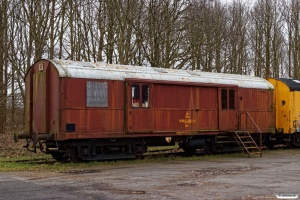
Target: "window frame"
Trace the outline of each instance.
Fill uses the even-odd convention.
[[[236,110],[236,89],[232,88],[221,88],[221,109],[224,110]]]
[[[135,83],[131,85],[131,104],[132,108],[139,108],[140,106],[140,84]]]
[[[131,107],[134,108],[150,108],[150,104],[151,92],[151,85],[148,83],[132,83],[130,87],[131,91]],[[132,89],[137,87],[137,85],[139,90],[137,91],[134,89]],[[145,89],[148,92],[144,93]]]

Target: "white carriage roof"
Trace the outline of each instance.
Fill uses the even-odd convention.
[[[263,78],[252,76],[231,74],[219,73],[202,72],[198,70],[191,71],[187,70],[173,69],[139,66],[124,65],[112,64],[108,64],[104,62],[84,62],[65,60],[55,60],[48,60],[57,68],[60,77],[86,78],[93,79],[120,80],[124,80],[128,78],[157,80],[170,81],[192,82],[199,83],[229,84],[233,84],[243,88],[274,89],[273,85]]]

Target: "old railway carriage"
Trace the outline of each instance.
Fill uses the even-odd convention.
[[[73,161],[130,158],[143,154],[147,150],[147,146],[171,145],[177,142],[186,151],[190,151],[207,146],[211,149],[224,147],[217,142],[218,135],[246,129],[254,134],[259,132],[258,127],[262,133],[271,133],[274,127],[273,120],[273,86],[266,80],[256,77],[215,73],[207,73],[199,71],[178,70],[135,66],[107,64],[102,62],[93,63],[62,60],[39,60],[28,70],[25,80],[26,93],[25,112],[25,132],[15,136],[15,140],[26,139],[28,150],[32,145],[34,152],[38,146],[43,151],[52,155],[55,159],[60,160],[69,158]]]
[[[300,146],[300,86],[300,80],[296,80],[283,78],[269,78],[268,81],[273,84],[275,90],[274,95],[275,109],[276,117],[275,126],[277,134],[271,135],[269,142],[267,139],[267,146],[272,147],[277,143],[285,143],[289,145],[293,145]]]

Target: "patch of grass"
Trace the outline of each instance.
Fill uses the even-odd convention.
[[[31,157],[25,156],[23,157],[18,157],[8,158],[0,157],[0,171],[22,171],[27,170],[31,171],[32,170],[34,171],[45,168],[45,166],[46,165],[42,164],[48,162],[47,158],[46,158],[39,156],[35,157],[33,156]]]
[[[170,146],[160,146],[148,147],[148,151],[147,149],[148,152],[155,151],[162,151],[171,150],[178,149],[179,147],[179,146],[177,143],[176,145]]]
[[[54,160],[51,156],[47,155],[39,155],[18,157],[8,158],[0,157],[0,172],[19,171],[48,171],[63,172],[73,170],[78,170],[90,168],[103,168],[108,169],[112,167],[116,167],[123,166],[121,167],[151,163],[176,163],[184,161],[200,160],[205,158],[202,156],[191,156],[185,157],[173,155],[163,154],[157,154],[159,155],[147,156],[140,159],[119,160],[115,161],[94,161],[78,163],[73,163],[69,161],[64,163],[58,162]]]
[[[31,154],[31,156],[5,157],[0,157],[0,172],[17,171],[52,171],[56,172],[77,171],[93,168],[100,169],[106,169],[118,167],[131,167],[134,165],[140,165],[150,163],[154,163],[171,164],[184,162],[191,161],[196,161],[217,159],[232,158],[236,157],[243,158],[247,159],[247,154],[240,152],[233,153],[226,153],[210,155],[206,155],[202,153],[197,153],[191,156],[186,155],[170,154],[153,154],[147,155],[139,159],[120,160],[114,161],[94,161],[78,163],[73,163],[69,161],[64,163],[58,162],[53,159],[51,155],[41,154]],[[280,149],[276,150],[267,150],[263,151],[263,155],[266,154],[275,154],[285,152],[296,154],[300,153],[299,149]],[[159,148],[160,151],[164,149]],[[252,154],[251,157],[255,157]]]
[[[9,159],[1,157],[0,158],[0,172],[21,171],[49,171],[62,172],[74,169],[87,168],[85,167],[95,166],[100,164],[100,162],[91,162],[73,163],[69,161],[64,163],[58,162],[54,160],[51,156],[45,155],[46,156],[42,156],[22,157]]]

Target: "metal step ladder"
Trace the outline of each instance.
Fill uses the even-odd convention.
[[[262,157],[262,153],[260,149],[249,133],[248,131],[235,131],[235,133],[233,133],[233,135],[236,141],[244,151],[244,152],[248,154],[248,157],[250,157],[250,154],[260,154],[260,157]]]

